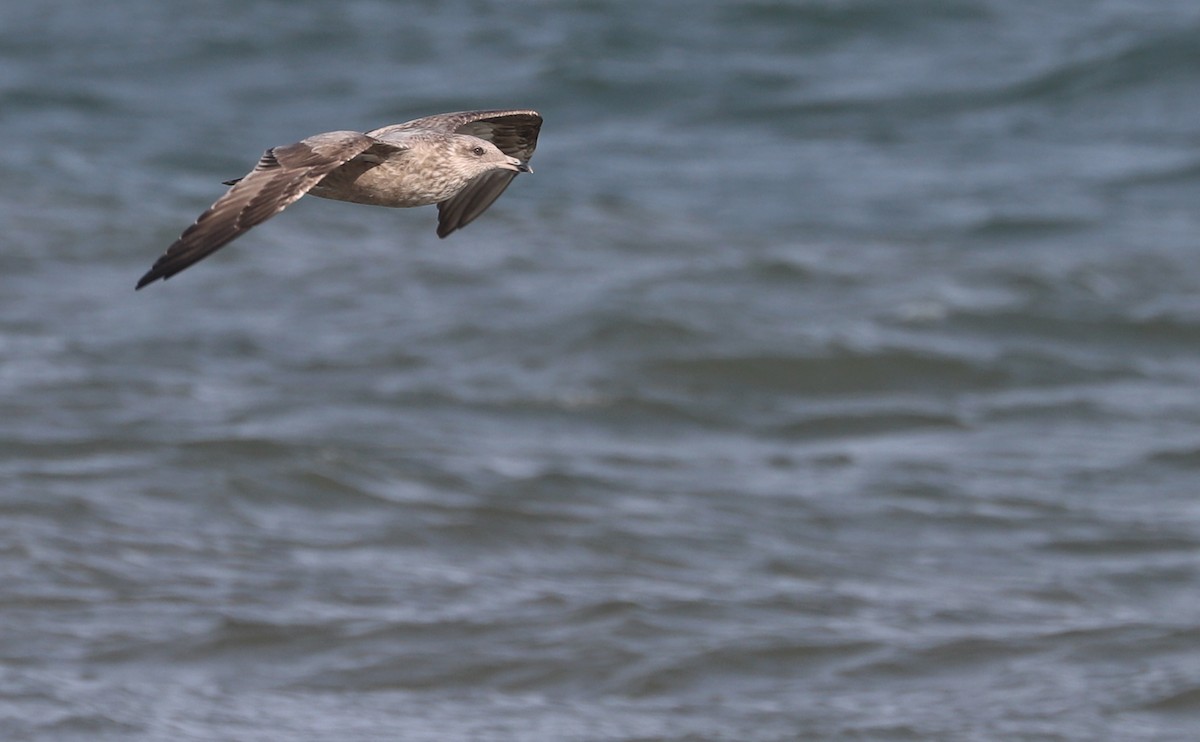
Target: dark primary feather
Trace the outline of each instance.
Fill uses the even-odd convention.
[[[484,212],[504,191],[516,176],[516,172],[505,170],[491,172],[477,178],[455,196],[438,204],[439,217],[437,231],[438,238],[444,238],[456,230],[468,224]]]
[[[377,143],[374,139],[358,132],[334,132],[307,139],[297,143],[267,150],[250,173],[239,180],[189,227],[176,240],[137,283],[137,290],[158,279],[166,279],[208,256],[254,226],[272,217],[299,198],[330,172]]]
[[[542,121],[541,114],[532,110],[483,110],[438,114],[384,127],[368,132],[369,137],[384,138],[390,133],[417,130],[427,130],[466,134],[490,141],[505,154],[527,162],[534,152]]]

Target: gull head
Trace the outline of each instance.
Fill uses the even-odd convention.
[[[455,161],[463,177],[471,178],[496,169],[509,170],[520,173],[529,173],[533,170],[520,159],[506,155],[502,151],[489,141],[468,135],[456,135],[452,145]]]

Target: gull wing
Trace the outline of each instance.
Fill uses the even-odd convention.
[[[518,173],[508,170],[494,170],[475,178],[464,187],[458,194],[438,204],[439,219],[436,232],[439,238],[444,238],[456,230],[467,225],[489,208],[494,201],[501,195]]]
[[[305,194],[324,177],[351,159],[376,145],[392,150],[398,149],[359,132],[339,131],[316,135],[296,143],[268,149],[251,172],[239,180],[189,227],[179,237],[138,281],[137,290],[159,279],[166,279],[203,259],[253,227],[272,217]]]

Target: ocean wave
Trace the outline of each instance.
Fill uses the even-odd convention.
[[[968,426],[960,416],[946,413],[883,410],[867,412],[815,415],[777,426],[771,432],[789,438],[817,438],[854,437],[889,434],[929,429],[952,430],[965,430]]]
[[[754,389],[772,393],[783,392],[802,394],[849,394],[909,390],[948,391],[996,388],[1003,385],[1009,377],[1004,371],[990,364],[959,357],[916,352],[895,348],[870,351],[843,349],[816,352],[811,355],[755,354],[679,357],[646,362],[642,370],[661,383],[731,389]]]
[[[1165,90],[1176,85],[1195,86],[1200,65],[1200,50],[1194,42],[1200,28],[1184,27],[1156,34],[1143,34],[1123,46],[1061,58],[1036,70],[1013,74],[1009,77],[975,78],[969,85],[931,78],[924,82],[911,82],[907,89],[890,88],[873,94],[839,94],[818,89],[814,94],[794,85],[784,94],[773,99],[757,98],[752,103],[758,116],[784,115],[813,117],[852,115],[874,118],[899,116],[916,119],[1017,105],[1040,104],[1060,105],[1085,100],[1101,101],[1125,93],[1143,94],[1147,88]]]

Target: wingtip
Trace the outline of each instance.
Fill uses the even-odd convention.
[[[162,277],[161,275],[156,275],[154,271],[148,272],[139,279],[135,287],[135,291],[138,291]]]

